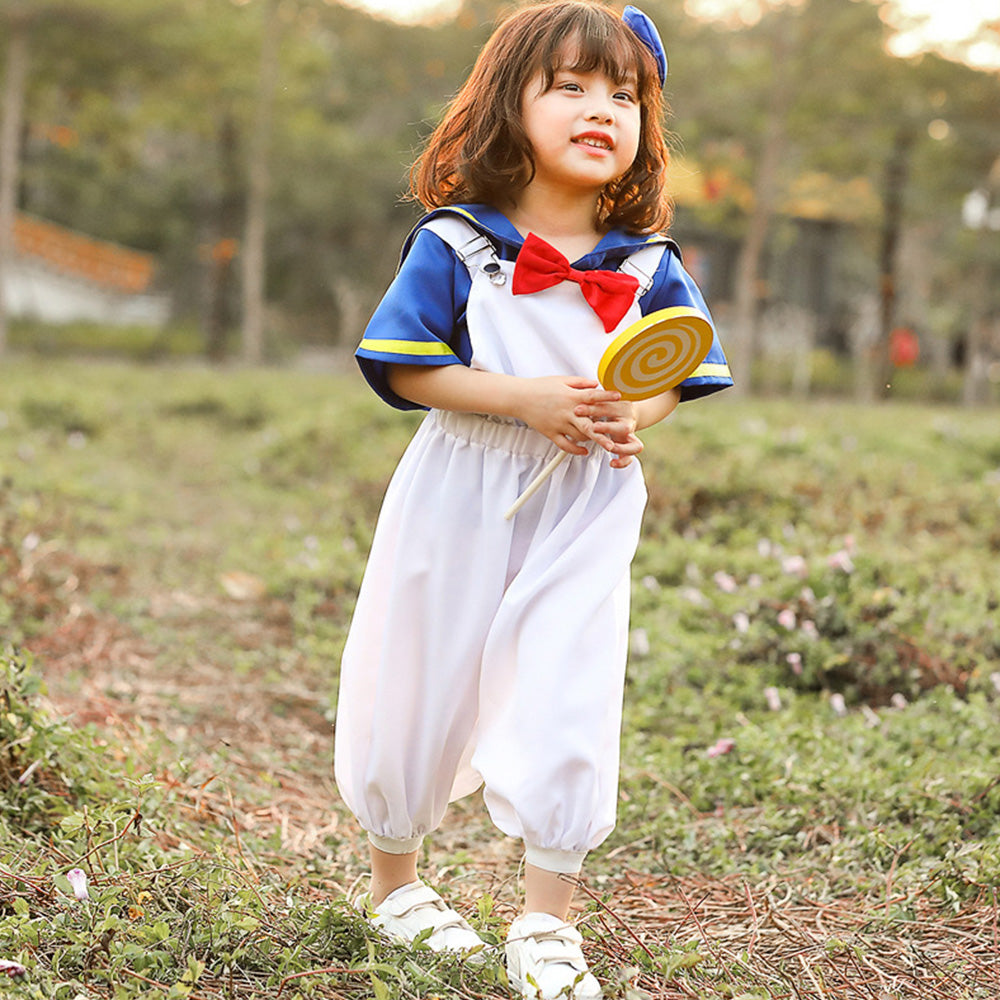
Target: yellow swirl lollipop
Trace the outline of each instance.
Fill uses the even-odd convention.
[[[673,388],[692,374],[704,359],[711,347],[713,338],[711,325],[701,311],[688,307],[673,307],[654,312],[633,323],[614,339],[604,352],[598,367],[598,378],[604,388],[619,391],[623,399],[636,401],[652,397]]]
[[[598,366],[598,379],[605,389],[619,391],[623,399],[634,401],[643,400],[667,391],[687,379],[703,361],[712,346],[713,336],[711,324],[701,312],[692,307],[670,307],[649,314],[632,323],[610,343],[603,353]],[[505,513],[505,519],[511,519],[569,454],[560,450],[547,464]]]

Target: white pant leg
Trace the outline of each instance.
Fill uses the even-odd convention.
[[[486,783],[485,799],[493,820],[504,832],[524,839],[530,851],[584,853],[601,843],[614,827],[617,804],[621,710],[627,649],[631,565],[647,494],[637,462],[625,470],[609,469],[604,453],[563,462],[540,508],[525,507],[519,516],[516,548],[524,552],[523,563],[506,592],[491,629],[484,654],[480,698],[480,722],[473,764]]]
[[[469,416],[432,414],[421,426],[398,467],[385,497],[342,663],[335,741],[335,774],[343,798],[364,828],[377,836],[404,842],[433,830],[441,821],[448,801],[475,790],[482,780],[469,763],[479,712],[479,678],[482,648],[506,586],[513,525],[502,518],[503,505],[516,496],[521,478],[535,467],[549,444],[529,430]]]

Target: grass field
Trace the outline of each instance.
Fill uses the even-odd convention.
[[[0,393],[0,959],[22,964],[27,975],[0,980],[0,994],[30,998],[509,997],[499,962],[474,973],[424,950],[411,955],[377,946],[346,900],[362,886],[364,840],[336,797],[329,764],[338,660],[384,486],[418,417],[388,410],[354,376],[25,360],[4,362]],[[995,413],[905,402],[864,409],[845,403],[718,398],[690,404],[645,436],[650,502],[634,571],[633,618],[618,830],[590,860],[578,899],[590,958],[612,997],[817,998],[993,1000],[1000,994],[1000,576],[1000,432]],[[518,907],[517,846],[496,836],[478,800],[459,803],[426,853],[426,874],[494,942]],[[76,867],[89,875],[89,899],[78,900],[64,876]]]

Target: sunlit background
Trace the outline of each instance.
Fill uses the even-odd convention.
[[[996,0],[893,0],[896,11],[894,26],[897,31],[892,43],[893,53],[907,57],[926,49],[937,50],[962,58],[972,65],[1000,68],[1000,39],[994,34],[993,39],[977,38],[977,32],[989,23],[1000,24],[1000,8]],[[460,5],[454,0],[352,0],[353,5],[404,22],[412,22],[453,14]],[[753,20],[761,5],[753,0],[687,0],[686,6],[694,16],[725,19],[735,17]]]
[[[399,247],[422,209],[406,196],[408,168],[495,25],[515,0],[25,0],[0,4],[0,67],[5,113],[0,182],[0,355],[8,316],[14,347],[105,340],[109,348],[225,358],[239,351],[246,360],[324,354],[346,360],[395,270]],[[666,181],[675,209],[670,227],[710,305],[742,390],[785,390],[1000,401],[1000,15],[998,0],[638,0],[661,28],[672,59],[668,93],[671,158]]]

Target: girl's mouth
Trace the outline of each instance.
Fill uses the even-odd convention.
[[[588,146],[595,149],[611,151],[615,148],[611,137],[604,133],[594,132],[588,132],[574,137],[571,141],[575,144]]]

